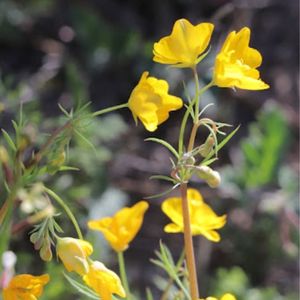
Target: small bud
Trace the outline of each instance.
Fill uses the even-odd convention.
[[[204,144],[201,145],[199,149],[199,152],[201,156],[206,157],[213,149],[213,145],[214,147],[215,142],[214,138],[210,135],[209,135]]]
[[[60,168],[63,164],[64,164],[66,156],[65,151],[61,151],[54,159],[50,160],[48,164],[47,169],[50,174],[55,174]]]
[[[221,182],[221,178],[219,173],[218,172],[211,169],[210,167],[206,166],[201,166],[197,168],[197,173],[196,173],[199,178],[205,180],[207,183],[211,188],[215,188],[219,186]]]
[[[0,161],[3,163],[7,163],[9,159],[9,158],[6,148],[2,146],[0,146]]]
[[[47,262],[51,261],[52,259],[52,254],[50,242],[48,239],[45,239],[43,244],[41,248],[39,254],[40,252],[40,255],[41,259]]]

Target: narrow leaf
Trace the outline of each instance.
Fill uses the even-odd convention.
[[[77,291],[91,299],[99,300],[100,298],[99,296],[86,286],[80,283],[63,272],[64,277],[68,280],[68,281]]]
[[[235,129],[225,138],[218,144],[217,149],[218,151],[225,146],[238,130],[240,127],[240,125]],[[213,156],[214,152],[215,151],[211,151],[208,155],[203,161],[202,164],[206,162]]]
[[[180,183],[178,183],[171,188],[161,193],[146,197],[143,198],[148,199],[158,198],[165,195],[169,193],[173,190],[178,187]]]
[[[17,150],[16,146],[11,138],[7,132],[3,129],[2,128],[2,132],[5,139],[8,144],[15,153]]]
[[[159,180],[163,180],[171,182],[174,184],[176,183],[176,180],[171,177],[162,175],[154,175],[149,178],[151,180],[155,180],[155,179]]]
[[[172,146],[167,142],[163,140],[158,138],[151,137],[144,140],[146,141],[150,141],[158,143],[164,146],[165,147],[171,152],[178,158],[179,158],[179,154],[178,153],[173,146]]]

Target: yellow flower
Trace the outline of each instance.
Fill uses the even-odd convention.
[[[201,23],[195,26],[185,19],[180,19],[175,22],[171,35],[164,37],[154,44],[154,48],[153,52],[154,56],[153,61],[164,64],[171,64],[180,67],[194,67],[201,59],[200,55],[205,51],[208,46],[212,33],[214,25],[210,23]]]
[[[223,295],[220,299],[221,300],[236,300],[235,296],[234,296],[231,294],[227,293]],[[209,297],[205,299],[199,299],[202,300],[218,300],[217,298],[213,297]]]
[[[89,265],[86,257],[90,256],[93,251],[92,245],[88,242],[83,240],[67,237],[65,238],[58,238],[56,248],[57,254],[63,263],[66,269],[70,272],[74,271],[81,275],[83,275],[89,271]]]
[[[42,294],[44,285],[48,283],[49,279],[49,275],[45,274],[40,276],[35,276],[28,274],[21,274],[12,278],[7,287],[3,288],[3,300],[36,300]]]
[[[190,213],[191,229],[193,235],[197,235],[201,234],[210,240],[216,242],[220,241],[220,235],[214,230],[222,228],[226,222],[226,215],[221,216],[217,216],[214,212],[208,205],[204,203],[201,194],[197,190],[193,189],[188,189],[188,201]],[[183,222],[182,209],[181,198],[173,197],[165,200],[162,204],[162,209],[165,214],[171,219],[173,223],[166,225],[164,229],[166,233],[172,233],[183,232],[184,227]]]
[[[112,294],[116,294],[123,298],[127,295],[126,294],[122,285],[120,279],[117,274],[110,270],[105,267],[100,261],[95,261],[90,264],[89,272],[83,276],[83,279],[87,285],[93,289],[100,296],[101,300],[112,300]]]
[[[88,224],[89,228],[92,229],[101,231],[106,239],[110,244],[113,249],[118,252],[124,251],[128,248],[128,244],[133,240],[137,233],[140,229],[142,224],[145,211],[150,207],[146,201],[141,201],[136,204],[130,208],[126,207],[120,210],[112,217],[108,217],[98,220],[89,221]]]
[[[181,99],[175,96],[169,95],[168,92],[169,87],[167,82],[164,80],[160,80],[154,77],[148,77],[149,73],[145,71],[142,75],[140,80],[136,87],[133,90],[130,96],[128,103],[129,109],[131,110],[136,123],[138,118],[140,120],[148,131],[155,131],[159,125],[168,119],[170,111],[178,110],[182,107],[183,103]]]
[[[270,87],[260,79],[260,73],[256,68],[260,66],[262,62],[262,55],[255,49],[249,47],[250,35],[250,28],[244,27],[237,33],[234,31],[229,34],[220,52],[216,58],[214,74],[214,84],[220,87],[236,87],[241,89],[256,90],[262,90]]]

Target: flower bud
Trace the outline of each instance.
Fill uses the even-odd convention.
[[[2,146],[0,146],[0,161],[3,163],[7,163],[9,159],[9,158],[6,148]]]
[[[213,149],[213,147],[215,143],[215,142],[214,138],[210,135],[209,135],[204,144],[201,145],[199,149],[199,152],[202,157],[206,157]]]
[[[39,253],[42,260],[46,261],[47,262],[51,261],[52,260],[52,256],[51,245],[49,239],[45,239],[43,244],[41,248]]]
[[[219,186],[221,181],[221,179],[220,174],[216,171],[212,170],[210,167],[206,166],[201,166],[197,168],[197,173],[196,173],[199,178],[205,180],[207,183],[211,188],[215,188]]]
[[[57,254],[63,263],[66,269],[70,272],[74,271],[81,275],[83,275],[87,273],[89,269],[89,265],[87,259],[91,254],[93,252],[93,248],[91,244],[86,241],[73,238],[68,237],[64,238],[58,238],[56,248]]]

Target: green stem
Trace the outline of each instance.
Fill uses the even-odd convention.
[[[195,84],[195,116],[194,123],[197,123],[198,119],[199,111],[199,103],[200,97],[199,90],[200,92],[199,81],[198,74],[195,66],[193,69],[194,78]]]
[[[127,108],[128,107],[128,103],[123,103],[125,104],[122,104],[110,107],[97,111],[92,114],[93,116],[97,116],[111,112],[117,110],[124,108]]]
[[[189,109],[188,108],[185,112],[184,117],[183,117],[180,129],[179,137],[178,148],[179,157],[181,157],[183,153],[184,138],[184,134],[188,117],[190,113]]]
[[[77,221],[75,217],[70,209],[65,203],[56,193],[49,189],[45,187],[44,188],[45,192],[49,195],[63,208],[74,226],[75,229],[79,238],[79,239],[83,239],[83,235],[82,234],[79,226]]]
[[[118,256],[118,259],[120,274],[122,282],[123,285],[126,293],[126,299],[129,300],[131,299],[130,289],[129,288],[126,271],[125,266],[124,255],[122,251],[118,251],[120,252],[117,252]]]

